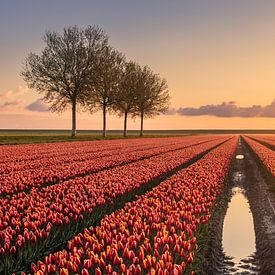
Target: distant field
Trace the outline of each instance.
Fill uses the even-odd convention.
[[[3,129],[5,130],[0,130],[0,145],[15,144],[38,143],[54,142],[71,141],[97,140],[104,139],[115,139],[122,138],[122,131],[116,130],[111,130],[107,132],[108,136],[104,138],[101,135],[101,130],[78,130],[76,138],[70,138],[70,130],[9,130]],[[243,133],[252,134],[275,134],[275,130],[144,130],[144,137],[161,137],[166,136],[189,135],[212,134],[245,134]],[[139,131],[129,130],[127,138],[135,138],[139,137]]]

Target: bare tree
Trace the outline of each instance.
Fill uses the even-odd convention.
[[[169,106],[169,102],[170,98],[167,83],[165,79],[160,77],[158,74],[154,74],[152,70],[147,66],[145,66],[140,70],[136,92],[136,102],[135,111],[133,116],[139,116],[141,120],[140,132],[140,136],[143,136],[143,128],[144,118],[154,117],[156,115],[163,113],[167,110]]]
[[[87,107],[90,111],[94,111],[96,109],[101,109],[103,114],[103,137],[107,136],[106,135],[106,116],[107,112],[112,110],[112,107],[114,103],[114,98],[119,88],[119,85],[123,70],[123,65],[125,61],[124,55],[119,52],[112,47],[108,46],[101,53],[99,57],[97,67],[96,80],[95,84],[86,94],[85,99],[85,103]]]
[[[123,134],[125,138],[127,135],[127,121],[128,115],[134,114],[137,99],[136,98],[137,94],[136,91],[138,82],[138,78],[140,70],[140,66],[136,63],[131,61],[126,63],[125,64],[120,83],[119,88],[115,96],[114,104],[113,109],[117,112],[119,116],[124,116],[124,130]]]
[[[50,111],[57,112],[62,112],[70,106],[72,110],[72,136],[76,136],[76,113],[77,105],[83,103],[85,92],[91,89],[95,82],[95,76],[97,72],[98,59],[102,52],[108,46],[108,38],[102,29],[96,26],[89,26],[83,29],[75,26],[64,28],[62,35],[56,32],[47,31],[43,39],[46,45],[41,54],[30,53],[26,60],[22,74],[29,87],[37,90],[39,93],[44,95],[44,100],[51,103]]]

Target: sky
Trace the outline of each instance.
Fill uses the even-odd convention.
[[[59,115],[48,111],[39,94],[34,90],[28,89],[21,76],[22,65],[29,52],[40,53],[44,46],[42,38],[46,30],[62,32],[63,27],[76,25],[83,27],[90,25],[97,25],[103,28],[109,36],[111,44],[126,55],[128,60],[134,60],[143,65],[148,65],[168,81],[171,98],[169,113],[145,121],[144,129],[275,129],[275,1],[259,0],[203,0],[185,1],[143,0],[135,1],[119,0],[115,1],[67,0],[46,1],[42,0],[1,0],[0,18],[0,129],[20,128],[35,129],[69,129],[71,125],[71,115],[69,111]],[[102,125],[101,113],[89,114],[80,112],[77,116],[77,129],[101,129]],[[107,129],[121,129],[123,125],[122,119],[109,115],[107,119]],[[129,129],[136,129],[140,126],[138,119],[129,121]]]

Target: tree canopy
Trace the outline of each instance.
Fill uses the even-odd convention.
[[[117,113],[120,116],[124,115],[124,134],[126,137],[127,129],[127,119],[129,115],[141,118],[141,129],[140,134],[143,135],[143,122],[144,118],[155,116],[166,111],[168,107],[170,97],[166,80],[153,72],[148,66],[140,66],[138,63],[131,61],[126,62],[125,56],[110,45],[108,37],[104,31],[97,26],[88,26],[86,28],[72,27],[66,27],[61,34],[53,31],[47,31],[43,39],[45,46],[40,54],[31,52],[26,59],[24,67],[22,71],[22,75],[28,86],[43,95],[43,99],[50,104],[51,111],[56,112],[62,112],[70,107],[72,114],[72,136],[76,135],[76,110],[80,108],[91,112],[101,110],[103,114],[103,135],[106,136],[106,116],[107,112]]]
[[[106,113],[112,109],[114,105],[115,101],[115,97],[118,92],[122,75],[125,59],[124,55],[116,50],[112,46],[107,46],[99,53],[97,61],[97,68],[95,76],[95,82],[93,86],[85,94],[84,103],[90,111],[98,110],[101,109],[103,113],[103,136],[107,135],[106,134]]]
[[[144,118],[152,117],[159,114],[163,113],[168,109],[169,105],[169,101],[170,99],[168,87],[166,80],[153,72],[148,66],[145,66],[139,70],[136,91],[136,99],[135,110],[133,115],[134,117],[139,116],[141,119],[141,124],[140,135],[143,136],[143,122]]]
[[[96,26],[89,26],[83,30],[73,25],[73,27],[64,28],[62,35],[56,32],[47,31],[43,39],[46,45],[40,54],[30,53],[26,60],[22,74],[29,87],[34,89],[44,96],[44,100],[50,103],[50,110],[57,112],[62,112],[70,106],[72,107],[72,135],[75,135],[76,127],[76,107],[77,103],[83,103],[85,92],[89,91],[94,84],[97,71],[98,58],[108,45],[108,37],[102,29]]]

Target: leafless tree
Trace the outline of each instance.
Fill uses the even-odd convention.
[[[141,120],[140,132],[140,136],[143,136],[143,126],[144,118],[154,117],[156,115],[163,113],[168,109],[169,105],[170,96],[169,95],[168,86],[166,80],[153,72],[148,66],[145,66],[140,70],[136,92],[136,100],[135,111],[133,116],[139,116]]]
[[[96,80],[95,84],[92,89],[87,92],[85,98],[85,103],[87,107],[90,111],[94,111],[96,109],[101,109],[103,114],[103,136],[106,137],[106,116],[107,112],[112,110],[112,107],[114,103],[114,98],[118,91],[119,87],[120,80],[122,76],[123,69],[123,65],[125,61],[124,55],[119,52],[112,47],[108,45],[101,53],[99,57],[97,67]]]
[[[83,103],[84,95],[95,83],[95,77],[98,73],[97,72],[98,59],[108,44],[108,38],[102,29],[96,26],[89,26],[83,29],[74,26],[65,28],[62,34],[50,31],[46,32],[43,40],[47,44],[40,55],[31,52],[26,59],[22,74],[29,87],[35,89],[44,96],[45,101],[51,103],[50,109],[54,112],[62,112],[70,106],[72,109],[72,136],[76,136],[76,110],[78,105]]]
[[[124,132],[123,134],[125,138],[127,135],[127,120],[128,116],[134,113],[136,105],[137,100],[136,95],[137,97],[137,88],[139,73],[141,68],[137,63],[130,61],[125,64],[122,75],[118,90],[115,96],[114,104],[113,109],[117,112],[119,116],[124,116]]]

